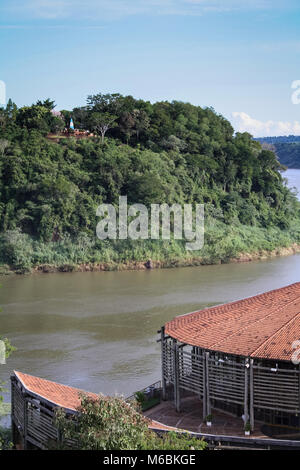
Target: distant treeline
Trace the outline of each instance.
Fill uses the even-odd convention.
[[[276,144],[279,143],[289,143],[300,142],[300,136],[290,135],[288,136],[281,136],[265,137],[255,138],[255,140],[259,141],[262,143]]]

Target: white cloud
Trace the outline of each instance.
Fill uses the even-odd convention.
[[[201,15],[208,12],[222,12],[240,10],[267,9],[272,9],[282,6],[282,0],[84,0],[2,0],[0,10],[5,10],[23,18],[56,19],[76,18],[81,19],[87,18],[94,19],[112,19],[127,16],[141,14],[154,14],[158,15],[162,14],[177,15]],[[287,0],[287,4],[295,0]]]
[[[233,119],[233,123],[236,131],[241,132],[248,132],[255,137],[286,135],[300,135],[300,122],[298,121],[291,122],[285,121],[260,121],[253,118],[244,112],[233,112],[232,115]]]

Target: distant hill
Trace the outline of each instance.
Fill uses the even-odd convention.
[[[255,138],[254,140],[271,144],[284,143],[289,143],[300,142],[300,136],[290,135],[288,136],[279,136],[267,137],[263,137]]]
[[[265,145],[272,146],[274,151],[277,155],[280,162],[281,163],[289,168],[300,169],[300,136],[288,135],[290,136],[282,136],[270,137],[256,138],[256,140]]]

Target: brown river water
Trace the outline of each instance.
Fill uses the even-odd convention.
[[[10,338],[17,350],[0,370],[0,380],[8,380],[13,369],[87,390],[107,394],[121,393],[126,396],[160,379],[160,348],[156,341],[158,328],[174,316],[215,304],[227,302],[300,281],[300,254],[275,258],[269,260],[246,263],[146,271],[37,274],[26,276],[10,276],[1,278],[0,304],[2,308],[0,315],[0,333]],[[300,190],[300,170],[289,170],[287,176]]]

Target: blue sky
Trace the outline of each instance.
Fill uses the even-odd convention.
[[[76,0],[0,0],[0,79],[6,83],[7,93],[19,106],[49,97],[56,100],[58,110],[84,104],[87,94],[102,92],[118,92],[153,101],[176,99],[203,106],[211,106],[230,120],[237,130],[248,130],[256,135],[300,134],[300,105],[291,103],[292,81],[300,79],[300,0]]]

